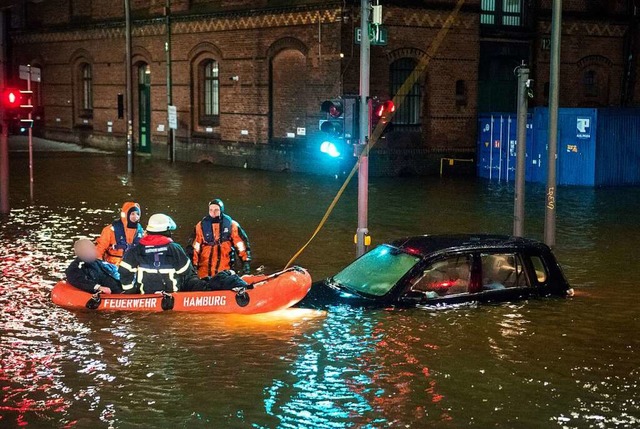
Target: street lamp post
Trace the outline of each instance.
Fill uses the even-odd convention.
[[[526,137],[527,115],[528,101],[527,86],[529,78],[529,68],[524,64],[517,68],[518,84],[517,128],[517,149],[515,186],[514,201],[514,227],[513,234],[520,237],[524,235],[525,199]]]

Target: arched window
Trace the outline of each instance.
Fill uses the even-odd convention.
[[[398,107],[392,121],[394,125],[420,126],[421,122],[421,107],[422,99],[421,88],[416,81],[407,94],[404,100]],[[400,88],[416,67],[417,61],[412,58],[400,58],[392,63],[390,67],[390,93],[393,98],[399,92]]]
[[[82,88],[82,108],[85,114],[91,114],[93,109],[93,99],[92,76],[92,69],[91,65],[87,63],[83,63],[80,68]]]
[[[210,124],[218,121],[219,115],[219,69],[218,62],[214,60],[208,59],[201,62],[201,80],[200,113],[200,124]]]

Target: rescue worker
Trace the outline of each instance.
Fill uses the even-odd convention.
[[[207,289],[208,279],[204,280],[199,279],[189,259],[181,246],[171,240],[171,231],[176,230],[176,224],[169,216],[162,214],[154,214],[149,219],[145,236],[139,241],[139,245],[126,252],[119,267],[122,284],[125,293],[130,294],[141,293],[145,294],[161,292],[171,292]]]
[[[196,267],[199,277],[213,276],[222,271],[232,270],[237,255],[242,262],[243,266],[242,272],[246,274],[250,273],[251,252],[247,235],[240,225],[225,213],[225,209],[223,201],[219,199],[214,199],[209,204],[209,213],[195,226],[195,237],[192,242],[193,252],[192,258],[194,267]]]
[[[118,270],[116,266],[100,260],[96,258],[96,248],[92,241],[86,238],[78,239],[74,244],[74,250],[76,257],[65,271],[67,282],[72,285],[87,292],[92,293],[100,292],[105,294],[118,293],[122,293],[122,289],[119,278]]]
[[[139,222],[141,215],[141,210],[139,204],[134,202],[126,202],[123,206],[120,215],[120,219],[105,227],[96,241],[97,249],[97,257],[107,262],[117,265],[120,263],[125,252],[138,243],[143,236],[144,231]]]

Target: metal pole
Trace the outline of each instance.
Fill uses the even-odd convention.
[[[545,220],[544,227],[544,241],[549,246],[555,246],[556,242],[556,206],[557,180],[556,176],[557,158],[558,118],[559,92],[559,80],[562,8],[562,0],[553,0],[551,39],[550,78],[548,144],[548,169],[546,191]]]
[[[370,61],[369,20],[370,5],[369,0],[361,0],[361,32],[360,55],[360,89],[359,130],[359,148],[362,152],[358,173],[358,224],[356,234],[356,257],[362,256],[367,251],[368,225],[368,148],[367,148],[370,124],[369,115],[369,95]]]
[[[30,120],[28,130],[28,140],[29,162],[30,189],[30,197],[32,203],[34,199],[34,184],[33,161],[33,134],[32,129],[33,123],[31,122],[32,118],[32,111],[29,109],[28,118]],[[31,93],[32,88],[31,73],[31,67],[32,66],[28,65],[28,72],[29,72],[27,81],[28,101],[28,105],[32,105],[32,97]]]
[[[125,54],[126,98],[127,124],[127,169],[129,174],[134,173],[133,142],[133,99],[132,76],[131,40],[131,28],[130,5],[130,0],[124,0],[125,14]]]
[[[0,124],[1,128],[0,139],[0,214],[10,214],[9,193],[9,159],[7,122],[4,116],[4,106],[0,102]],[[6,59],[5,38],[6,34],[5,23],[5,14],[4,10],[0,10],[0,87],[5,87],[5,63]]]
[[[166,56],[166,76],[167,106],[172,106],[172,70],[171,47],[171,22],[170,18],[171,8],[171,0],[166,0],[165,14],[166,34],[165,48]],[[167,137],[168,157],[171,162],[175,162],[175,147],[174,130],[167,124]],[[168,108],[167,113],[168,115]]]
[[[516,171],[514,201],[514,227],[513,232],[514,236],[522,237],[524,233],[525,205],[525,189],[526,147],[526,132],[528,103],[527,84],[529,77],[529,68],[524,64],[517,69],[518,81],[518,96],[517,119],[517,148]],[[506,155],[508,160],[509,154]]]

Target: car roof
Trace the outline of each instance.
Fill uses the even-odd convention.
[[[514,237],[506,235],[480,234],[456,234],[454,235],[427,235],[407,237],[393,241],[389,244],[409,253],[420,254],[424,256],[435,253],[440,253],[444,251],[469,250],[514,249],[518,250],[534,248],[538,250],[545,250],[549,248],[546,245],[538,241],[531,239],[519,237]]]

